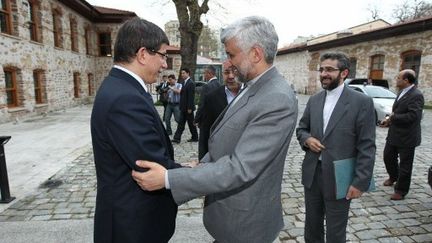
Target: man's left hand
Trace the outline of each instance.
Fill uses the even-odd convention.
[[[133,178],[143,190],[152,191],[161,189],[165,187],[165,174],[166,170],[164,167],[157,163],[148,161],[136,161],[136,165],[142,168],[150,169],[148,171],[144,172],[140,172],[133,170],[132,172],[132,176]]]
[[[346,198],[347,200],[354,199],[361,197],[361,195],[364,193],[353,186],[351,185],[346,196]]]

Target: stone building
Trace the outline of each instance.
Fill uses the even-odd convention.
[[[343,35],[335,35],[331,38],[325,38],[320,41],[312,40],[305,43],[294,45],[279,49],[276,59],[275,64],[287,79],[292,82],[297,92],[311,94],[315,93],[321,89],[318,70],[320,55],[326,52],[333,51],[342,52],[348,55],[351,61],[350,78],[359,78],[384,79],[389,82],[390,89],[395,90],[395,78],[401,69],[411,68],[416,71],[418,79],[418,87],[422,90],[426,101],[432,102],[432,17],[428,17],[394,25],[387,25],[384,21],[377,28],[365,29],[355,33],[344,31]]]
[[[0,122],[4,122],[23,118],[33,115],[75,106],[84,103],[91,102],[97,88],[112,66],[112,50],[116,34],[122,22],[137,15],[132,12],[93,6],[83,0],[1,0],[0,5]]]

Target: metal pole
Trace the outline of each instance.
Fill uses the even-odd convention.
[[[5,157],[4,146],[9,140],[12,137],[8,136],[1,136],[0,139],[0,184],[1,198],[0,203],[8,203],[15,199],[15,197],[11,197],[9,187],[7,170]]]

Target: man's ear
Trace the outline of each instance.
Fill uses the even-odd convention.
[[[146,61],[148,54],[148,53],[144,47],[140,48],[136,54],[136,59],[139,63],[144,64]]]
[[[261,47],[257,46],[253,46],[251,49],[251,56],[252,62],[257,63],[259,63],[264,57],[264,53]]]
[[[345,79],[349,74],[349,70],[347,69],[346,69],[342,71],[341,74],[341,78]]]

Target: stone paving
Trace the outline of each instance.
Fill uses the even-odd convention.
[[[348,242],[432,242],[432,190],[427,184],[427,167],[431,165],[432,157],[431,135],[432,131],[432,111],[428,110],[424,112],[423,124],[423,139],[422,144],[416,151],[411,189],[405,200],[401,201],[388,200],[392,192],[392,188],[382,186],[383,181],[387,178],[382,158],[382,153],[387,129],[377,127],[377,146],[376,163],[374,172],[378,190],[365,194],[360,200],[354,200],[351,206],[348,228]],[[39,221],[92,218],[94,213],[96,181],[91,148],[90,148],[43,184],[32,194],[16,202],[0,215],[0,221]],[[304,210],[303,187],[301,183],[300,165],[304,155],[295,138],[292,139],[285,166],[282,189],[282,198],[285,226],[279,236],[280,242],[303,242]],[[190,136],[186,128],[183,138],[183,142],[175,147],[176,158],[180,161],[186,161],[197,156],[197,143],[191,143],[185,142]],[[183,217],[202,215],[203,199],[195,199],[179,207],[179,215]],[[302,113],[308,97],[299,95],[299,109]]]

